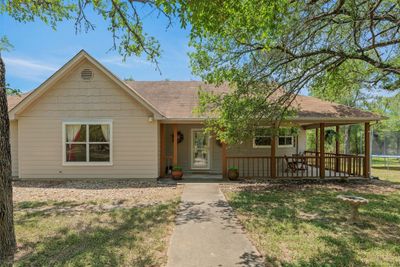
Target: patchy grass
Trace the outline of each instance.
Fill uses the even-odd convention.
[[[15,201],[15,221],[17,240],[17,250],[15,266],[160,266],[165,265],[168,241],[174,222],[175,216],[179,201],[180,188],[158,188],[153,184],[151,191],[154,197],[159,195],[155,191],[161,190],[170,191],[169,195],[163,194],[162,200],[153,199],[152,201],[127,201],[126,195],[141,195],[140,191],[147,190],[144,186],[136,187],[132,185],[128,189],[125,185],[119,199],[103,196],[105,190],[98,190],[96,195],[93,187],[90,193],[95,198],[81,199],[74,201],[67,198],[58,200],[50,199],[46,201],[41,196],[39,200],[28,201],[22,196],[18,197],[24,201]],[[46,195],[46,189],[50,192],[55,189],[50,186],[34,188],[35,194],[41,191]],[[118,189],[113,184],[112,188],[116,193]],[[14,189],[19,193],[20,184]],[[71,190],[70,183],[67,190]]]
[[[355,185],[351,184],[309,185],[254,185],[240,186],[230,185],[222,188],[230,204],[234,209],[256,245],[264,256],[267,266],[400,266],[400,194],[400,190],[395,188],[390,183],[376,182],[372,184]],[[335,198],[339,194],[353,194],[367,198],[371,202],[360,208],[361,218],[360,224],[354,225],[349,224],[347,220],[350,214],[349,207]]]

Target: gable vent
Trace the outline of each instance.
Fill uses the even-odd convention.
[[[84,80],[88,81],[92,79],[93,77],[93,73],[91,69],[83,69],[81,73],[81,78]]]

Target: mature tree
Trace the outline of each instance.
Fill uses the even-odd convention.
[[[387,119],[380,122],[378,126],[373,128],[374,138],[373,142],[379,146],[379,150],[374,153],[387,153],[388,144],[384,143],[389,140],[389,147],[396,148],[393,152],[397,154],[395,155],[400,155],[400,93],[398,93],[390,96],[375,96],[373,100],[368,102],[367,105],[370,110],[387,117]]]
[[[400,132],[400,126],[399,120],[400,112],[398,101],[400,96],[399,93],[392,95],[392,93],[378,91],[374,88],[374,84],[368,82],[373,72],[367,65],[362,62],[351,62],[344,63],[341,67],[331,71],[327,71],[323,76],[319,77],[312,82],[309,89],[310,94],[317,97],[325,100],[332,101],[353,107],[365,109],[389,118],[381,122],[374,128],[374,132],[384,135],[383,131],[390,132]],[[359,136],[358,136],[360,125],[349,125],[344,127],[343,135],[344,143],[344,153],[352,153],[361,152],[356,145],[359,143]],[[396,141],[398,145],[397,146],[400,150],[400,134]]]
[[[370,77],[373,73],[366,63],[359,61],[349,61],[343,63],[340,67],[327,71],[322,75],[313,80],[310,85],[309,90],[310,94],[324,100],[330,101],[346,105],[352,107],[368,109],[366,105],[370,98],[373,90],[372,85],[369,83]],[[357,134],[359,126],[353,125],[348,125],[344,127],[344,133],[343,137],[344,141],[344,153],[348,154],[357,151],[357,149],[350,149],[352,148],[351,144],[357,144]],[[312,141],[313,137],[309,139]]]
[[[12,261],[15,246],[16,244],[13,223],[12,189],[11,180],[11,161],[9,135],[9,125],[5,76],[5,66],[1,56],[1,52],[8,49],[9,45],[8,41],[4,36],[0,41],[0,154],[1,152],[0,159],[0,265],[3,261],[8,262]]]
[[[375,96],[373,101],[367,102],[367,105],[370,110],[382,115],[388,117],[388,119],[381,122],[379,127],[383,130],[396,131],[400,132],[400,92],[390,96]]]
[[[223,2],[213,1],[196,5],[188,17],[195,29],[192,33],[192,43],[196,49],[192,56],[193,69],[206,80],[215,83],[229,82],[236,89],[233,95],[221,97],[212,97],[202,94],[203,104],[202,112],[212,115],[220,111],[220,107],[226,105],[230,109],[225,109],[221,116],[208,122],[209,128],[226,141],[236,141],[252,134],[250,130],[263,119],[278,120],[299,91],[328,72],[335,76],[335,70],[346,68],[345,63],[363,64],[371,73],[365,82],[371,84],[376,88],[394,90],[399,87],[400,64],[399,60],[400,26],[400,5],[398,1],[386,0],[318,0],[282,1],[265,0],[255,1],[240,1],[228,0]],[[278,88],[284,88],[286,94],[282,94],[269,100]],[[241,106],[247,102],[251,104],[250,109],[242,113]],[[259,89],[260,84],[265,85],[262,94]],[[347,67],[349,73],[357,74]]]
[[[370,69],[366,68],[366,65],[361,62],[353,61],[349,61],[344,63],[338,68],[327,71],[322,75],[313,80],[310,84],[309,89],[309,94],[324,100],[335,102],[352,107],[366,108],[365,104],[372,92],[378,93],[374,87],[368,82],[372,74]]]
[[[76,30],[92,30],[95,26],[88,19],[85,12],[86,8],[91,8],[100,15],[109,23],[108,29],[113,33],[113,47],[124,57],[143,54],[147,55],[148,60],[156,64],[160,53],[160,47],[155,38],[148,35],[143,31],[141,7],[145,6],[149,12],[157,11],[166,15],[172,11],[169,1],[150,1],[114,0],[110,1],[102,0],[85,1],[81,0],[73,2],[59,0],[39,1],[26,1],[11,0],[7,1],[0,1],[0,15],[6,14],[19,22],[30,22],[38,19],[48,24],[56,30],[57,23],[63,20],[71,20],[75,22]],[[6,94],[14,91],[6,88],[5,75],[5,67],[0,54],[0,265],[12,263],[15,249],[15,238],[13,222],[12,192],[11,163],[9,135],[9,121]],[[2,38],[4,45],[6,39]]]

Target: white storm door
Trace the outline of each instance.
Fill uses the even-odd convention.
[[[210,140],[209,135],[204,133],[202,129],[192,129],[191,136],[191,168],[194,169],[209,169],[210,167]]]

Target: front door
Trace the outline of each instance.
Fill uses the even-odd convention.
[[[192,129],[191,140],[191,168],[194,169],[209,169],[210,167],[210,148],[209,150],[210,142],[209,138],[210,139],[209,135],[204,133],[202,129]]]

